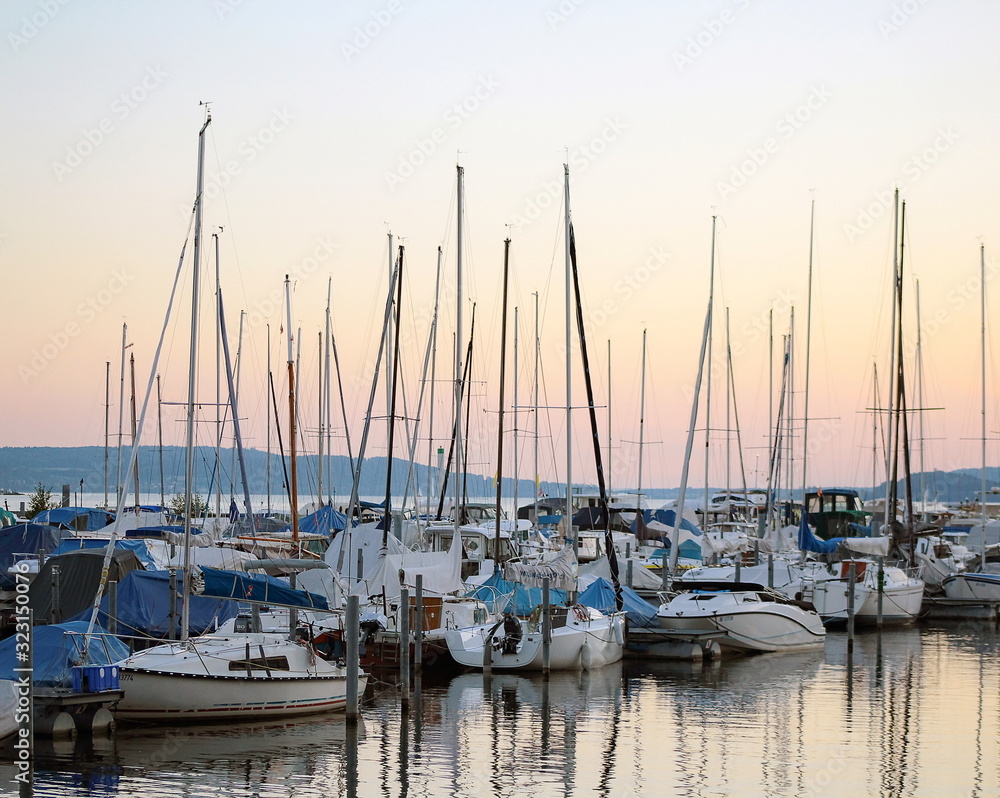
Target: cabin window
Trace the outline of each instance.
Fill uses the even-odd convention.
[[[229,671],[265,670],[263,671],[271,670],[286,671],[290,670],[287,657],[283,656],[275,656],[271,657],[262,657],[230,661],[229,666]]]

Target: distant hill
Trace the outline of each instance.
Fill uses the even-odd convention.
[[[31,493],[39,483],[58,494],[66,484],[75,492],[84,481],[84,492],[101,493],[105,484],[104,447],[0,447],[0,489]],[[949,472],[935,471],[922,475],[928,501],[958,502],[974,498],[980,492],[981,478],[979,469],[967,468]],[[169,497],[182,492],[185,461],[183,447],[168,446],[162,452],[163,492]],[[143,493],[160,493],[161,456],[157,447],[141,447],[138,458],[140,486]],[[385,494],[387,458],[373,457],[365,460],[359,494],[365,496],[380,496]],[[245,458],[250,492],[257,495],[267,493],[267,452],[247,448]],[[195,479],[197,492],[205,494],[214,488],[215,449],[200,446],[195,453]],[[348,458],[340,455],[329,458],[333,490],[325,488],[323,492],[343,496],[350,492],[351,470]],[[298,457],[299,494],[305,498],[316,492],[318,469],[315,454]],[[221,465],[223,492],[227,493],[234,474],[239,493],[238,465],[233,449],[222,449]],[[467,496],[494,496],[496,488],[491,478],[481,475],[468,474]],[[394,457],[393,465],[392,494],[401,497],[407,483],[407,462]],[[285,478],[281,458],[272,454],[270,466],[272,494],[285,491]],[[643,495],[655,502],[677,498],[678,488],[646,488]],[[110,450],[107,466],[109,490],[114,493],[118,478],[117,451]],[[529,479],[521,479],[518,486],[518,496],[529,502],[534,494],[534,483]],[[413,471],[422,495],[426,492],[428,467],[416,464]],[[542,482],[540,489],[549,496],[562,496],[566,490],[562,483]],[[1000,468],[988,468],[987,473],[987,490],[1000,485]],[[921,474],[915,474],[911,480],[914,500],[921,500]],[[687,495],[692,503],[700,502],[704,487],[690,487]],[[503,496],[513,496],[513,479],[504,478]],[[872,488],[867,486],[856,488],[865,499],[872,498]],[[126,469],[130,450],[124,448],[120,469]],[[578,485],[580,490],[597,492],[594,485]],[[615,493],[634,492],[634,488],[615,487]],[[883,482],[876,490],[876,495],[885,495]],[[325,474],[324,486],[331,486],[330,475]],[[903,496],[904,486],[900,480],[899,495]]]

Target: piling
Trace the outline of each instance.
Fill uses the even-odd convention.
[[[769,589],[774,587],[774,559],[773,554],[768,554],[768,585]]]
[[[548,676],[550,671],[550,653],[552,632],[551,625],[550,590],[550,578],[543,578],[542,595],[542,671],[545,676]]]
[[[629,588],[633,588],[633,562],[630,558],[626,562],[626,584]]]
[[[853,561],[849,565],[847,585],[847,634],[848,638],[847,642],[849,652],[853,647],[854,642],[855,602],[855,592],[856,574]]]
[[[54,565],[51,572],[52,586],[50,612],[50,624],[57,624],[61,622],[61,614],[60,609],[61,603],[60,568],[58,565]]]
[[[408,711],[409,705],[410,670],[410,621],[409,588],[403,587],[400,592],[400,601],[398,619],[399,654],[401,689],[401,707],[404,712]]]
[[[878,567],[877,574],[877,627],[881,628],[883,624],[883,610],[884,588],[884,556],[877,556],[877,563]]]
[[[346,702],[345,709],[346,717],[349,723],[356,723],[358,716],[359,695],[358,690],[360,628],[359,596],[350,594],[347,599],[346,628],[345,632],[347,672],[346,677]]]
[[[423,623],[423,579],[422,574],[417,574],[415,588],[415,613],[413,635],[414,633],[414,657],[413,668],[415,678],[419,676],[422,670]]]

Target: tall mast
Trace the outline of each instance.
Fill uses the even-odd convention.
[[[571,294],[572,284],[572,270],[570,252],[570,240],[571,220],[569,174],[568,164],[564,164],[564,226],[565,248],[565,391],[566,415],[565,424],[566,446],[566,485],[564,521],[566,538],[571,537],[575,554],[579,552],[579,537],[573,531],[573,513],[572,496],[573,492],[572,467],[572,345],[571,334],[572,312]]]
[[[299,539],[297,504],[296,432],[295,388],[295,358],[293,352],[293,342],[295,337],[292,332],[292,317],[290,299],[290,280],[286,274],[285,283],[286,317],[287,329],[287,364],[289,388],[289,420],[290,462],[290,507],[292,523],[292,538],[294,546],[297,550]]]
[[[510,237],[504,240],[502,310],[500,354],[499,389],[498,422],[497,455],[495,538],[494,556],[497,569],[501,568],[503,564],[501,556],[501,507],[503,468],[503,432],[506,362],[507,303],[508,289]]]
[[[325,315],[324,380],[323,388],[326,396],[325,409],[325,426],[328,484],[327,494],[329,503],[332,507],[334,489],[333,480],[332,457],[332,431],[331,378],[331,305],[332,277],[329,277],[328,284],[327,301]]]
[[[130,430],[133,449],[138,447],[137,434],[137,415],[135,389],[135,375],[134,350],[130,355],[129,363],[130,367]],[[141,502],[140,497],[139,466],[137,457],[134,466],[134,473],[135,505],[136,513],[138,513]]]
[[[802,473],[802,492],[803,512],[805,512],[805,496],[807,488],[808,436],[811,339],[813,276],[814,220],[815,201],[814,198],[811,202],[807,300],[806,343],[803,416],[803,450]]]
[[[730,365],[729,357],[730,351],[730,309],[726,305],[725,315],[726,381],[726,434],[725,455],[726,497],[727,519],[732,521],[733,515],[733,510],[731,486],[731,423],[732,418],[731,407],[731,381],[729,377]]]
[[[221,517],[221,482],[222,478],[221,455],[221,447],[223,435],[223,426],[221,388],[221,320],[216,316],[216,361],[215,368],[216,382],[215,415],[216,442],[215,451],[215,480],[216,492],[215,511],[217,519]],[[221,290],[220,268],[220,251],[219,236],[217,232],[212,234],[215,258],[215,275],[216,311],[218,314],[218,297]]]
[[[110,361],[106,361],[105,412],[104,456],[104,508],[108,509],[108,496],[109,490],[108,477],[109,455],[109,425],[110,393]]]
[[[639,431],[638,483],[637,492],[637,508],[641,515],[642,507],[642,479],[644,435],[645,399],[646,379],[646,360],[647,330],[644,328],[642,339],[641,374],[640,410]],[[610,385],[610,373],[609,375],[609,387]]]
[[[462,387],[463,365],[462,355],[463,337],[462,321],[463,317],[463,233],[464,211],[464,168],[457,164],[456,225],[456,315],[454,379],[454,424],[455,476],[453,517],[454,523],[454,534],[459,535],[465,509],[461,505],[462,476],[465,466],[462,443],[463,432],[462,425]]]
[[[984,245],[981,243],[981,269],[980,273],[981,293],[981,496],[980,500],[981,512],[982,536],[980,571],[985,571],[986,557],[986,525],[987,521],[986,498],[986,471],[987,467],[986,440],[986,336],[985,262]]]
[[[120,502],[122,494],[122,470],[121,455],[123,435],[125,370],[125,356],[127,345],[127,323],[122,324],[122,338],[120,358],[120,383],[118,415],[118,426],[116,472],[116,504]]]
[[[400,245],[398,249],[398,257],[395,271],[397,282],[395,337],[392,348],[392,362],[387,356],[387,368],[391,369],[393,377],[390,387],[389,400],[389,422],[387,444],[387,458],[385,504],[385,514],[383,520],[382,548],[386,551],[388,543],[388,536],[392,523],[391,496],[392,464],[398,378],[399,337],[402,296],[404,247]]]
[[[163,450],[162,400],[160,379],[160,375],[156,374],[157,396],[158,439],[158,451],[160,486],[161,509],[165,509],[166,505],[165,500],[165,486]]]
[[[612,451],[612,357],[611,340],[608,338],[607,345],[608,358],[607,367],[608,386],[607,403],[607,444],[608,450],[606,471],[605,475],[609,493],[610,495],[612,488],[611,473]]]
[[[707,329],[707,356],[708,369],[706,383],[705,443],[704,482],[704,506],[703,525],[707,533],[710,503],[709,482],[709,472],[711,419],[712,349],[712,326],[710,322]],[[709,307],[714,305],[714,281],[716,234],[716,217],[713,215],[710,269]]]
[[[389,325],[384,331],[386,346],[385,396],[387,420],[387,441],[391,433],[393,422],[390,411],[391,395],[394,368],[393,347],[393,321],[390,315]],[[391,276],[394,270],[394,239],[391,229],[388,233],[388,271]]]
[[[321,330],[318,334],[318,378],[317,382],[318,394],[318,446],[317,469],[317,507],[323,506],[324,442],[325,429],[324,424],[324,390],[323,386],[324,372],[323,365],[324,359],[323,354],[323,333]]]
[[[269,517],[272,511],[271,498],[272,487],[271,486],[271,460],[272,438],[271,409],[271,402],[265,401],[266,409],[266,444],[267,448],[266,457],[266,481],[267,503],[267,514]],[[266,324],[267,340],[267,372],[269,383],[271,379],[271,351],[270,324]]]
[[[540,360],[539,315],[539,292],[534,292],[534,381],[533,422],[534,430],[533,463],[534,485],[533,489],[534,523],[537,524],[538,514],[538,494],[540,490],[540,480],[538,456],[539,452],[538,446],[539,436],[539,382]]]
[[[890,452],[896,427],[895,404],[892,387],[893,376],[896,372],[896,293],[897,289],[896,285],[899,280],[899,189],[897,188],[893,196],[892,237],[892,337],[889,343],[889,400],[886,409],[889,422],[888,433],[886,437],[885,470],[885,532],[889,531],[889,520],[896,518],[896,486],[891,482],[893,471],[892,461],[894,454]]]
[[[922,504],[923,518],[927,518],[927,500],[924,457],[924,432],[923,367],[921,341],[921,320],[919,278],[915,282],[916,314],[916,337],[915,364],[917,388],[917,402],[919,446],[918,450],[920,477],[920,500]]]
[[[519,415],[518,392],[519,369],[518,364],[518,345],[519,337],[518,308],[516,305],[514,309],[513,373],[514,371],[512,404],[514,425],[513,430],[513,517],[514,524],[512,534],[516,533],[516,525],[518,513],[519,462],[518,457],[518,419]]]
[[[186,430],[184,525],[183,581],[180,640],[187,641],[189,632],[191,581],[191,529],[192,499],[194,488],[194,430],[195,396],[197,377],[197,354],[200,268],[202,230],[205,133],[211,121],[210,110],[206,109],[205,121],[199,133],[199,143],[195,211],[192,289],[192,307],[190,341]]]
[[[439,244],[437,251],[437,261],[435,285],[434,315],[432,319],[431,350],[431,367],[430,400],[428,432],[428,464],[426,497],[427,501],[427,509],[426,513],[429,521],[432,494],[436,492],[432,488],[434,444],[434,423],[437,343],[438,318],[442,256],[442,248]]]

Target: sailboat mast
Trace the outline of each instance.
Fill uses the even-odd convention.
[[[400,320],[402,297],[404,246],[400,245],[398,249],[398,255],[395,272],[397,280],[396,287],[397,293],[396,302],[395,335],[392,348],[392,361],[387,357],[387,368],[391,369],[393,377],[390,385],[389,402],[389,422],[387,444],[387,466],[386,470],[385,511],[383,522],[382,549],[387,549],[389,532],[392,524],[391,495],[392,467],[398,376]],[[398,530],[400,538],[403,530]]]
[[[916,338],[915,365],[917,388],[917,414],[919,442],[918,452],[920,476],[919,485],[922,510],[922,518],[927,518],[927,500],[924,457],[924,410],[923,389],[924,387],[921,333],[920,291],[919,280],[915,280],[916,316]]]
[[[802,474],[802,492],[803,512],[805,512],[805,497],[807,488],[808,440],[811,341],[813,278],[814,228],[814,220],[815,200],[811,200],[807,300],[806,338],[803,416],[803,451]]]
[[[108,495],[109,491],[108,478],[109,454],[109,430],[110,386],[110,361],[106,361],[105,410],[104,458],[104,508],[108,509]]]
[[[216,378],[215,417],[216,442],[215,449],[215,482],[216,490],[215,513],[217,519],[221,517],[221,484],[222,478],[221,455],[221,446],[223,435],[223,426],[221,388],[221,324],[217,315],[215,327],[216,331],[216,353],[215,374]],[[215,261],[215,289],[217,298],[221,289],[220,267],[220,246],[218,233],[212,233],[214,247]],[[218,313],[218,299],[215,306]]]
[[[640,412],[639,427],[639,446],[638,469],[637,508],[641,514],[642,508],[642,489],[644,441],[644,427],[646,380],[646,364],[647,330],[644,328],[642,339],[641,370]]]
[[[133,449],[138,446],[137,433],[137,420],[135,386],[135,374],[134,351],[130,355],[129,367],[130,371],[130,429]],[[140,498],[140,488],[138,458],[135,459],[134,474],[135,508],[137,514],[141,503]]]
[[[457,164],[456,214],[456,320],[454,358],[454,430],[455,476],[453,518],[455,535],[459,535],[465,509],[461,506],[462,478],[465,466],[462,444],[463,433],[462,422],[462,392],[463,362],[462,358],[463,336],[463,244],[464,202],[464,168]]]
[[[497,455],[494,558],[498,571],[503,565],[503,560],[501,556],[501,507],[503,468],[503,432],[506,362],[507,307],[508,289],[510,237],[504,240],[503,279],[503,288],[502,292],[500,358],[497,448]]]
[[[518,419],[519,415],[518,394],[519,365],[518,356],[519,331],[518,325],[519,307],[515,306],[514,313],[513,364],[513,393],[512,397],[513,417],[514,422],[513,427],[513,523],[512,536],[516,531],[516,525],[518,513],[519,462],[518,457]]]
[[[288,399],[289,403],[290,479],[290,508],[292,523],[292,538],[294,546],[298,548],[299,536],[297,505],[296,428],[295,395],[295,360],[293,352],[293,343],[295,337],[292,332],[292,317],[290,299],[290,280],[286,274],[285,283],[286,317],[287,329],[287,364],[289,387]]]
[[[606,478],[609,494],[612,490],[611,470],[612,454],[612,355],[611,340],[608,338],[607,345],[608,358],[607,367],[608,384],[607,405],[607,442],[608,452],[607,457]]]
[[[122,338],[120,358],[120,383],[118,415],[118,426],[116,472],[116,504],[120,503],[122,494],[122,470],[121,455],[123,435],[124,394],[125,378],[125,354],[127,346],[127,323],[122,324]]]
[[[199,294],[203,199],[205,133],[211,121],[210,111],[206,109],[206,119],[199,133],[199,144],[195,212],[192,289],[192,306],[189,361],[186,430],[183,578],[180,640],[187,641],[189,632],[191,581],[191,531],[192,499],[194,488],[194,432],[195,394],[197,379],[197,357]]]
[[[571,291],[572,287],[571,244],[570,236],[571,222],[569,175],[568,164],[564,164],[564,226],[565,248],[565,372],[566,414],[565,425],[566,447],[566,485],[564,523],[565,527],[564,533],[567,538],[572,537],[574,552],[578,554],[579,548],[579,536],[573,532],[573,514],[572,495],[573,491],[572,468],[572,347],[571,332],[572,314]]]
[[[426,499],[427,503],[426,513],[428,522],[430,517],[431,498],[434,492],[432,484],[433,474],[435,394],[438,317],[440,290],[440,282],[442,259],[442,248],[439,244],[437,251],[437,260],[435,286],[434,314],[432,320],[431,345],[431,366],[430,399],[428,431],[428,459]]]
[[[704,475],[704,497],[703,532],[707,533],[708,523],[708,515],[710,506],[709,477],[711,406],[712,362],[712,326],[710,321],[707,330],[707,360],[709,368],[706,377],[705,450]],[[716,237],[716,217],[713,216],[710,269],[709,307],[714,305],[714,281]]]
[[[985,262],[984,245],[981,243],[981,266],[980,273],[981,295],[981,496],[980,500],[982,532],[980,571],[985,571],[986,557],[986,525],[987,521],[986,498],[986,471],[987,467],[986,440],[986,335]]]
[[[266,481],[267,503],[267,515],[270,516],[272,511],[271,498],[272,487],[271,486],[271,458],[272,442],[271,403],[265,400],[266,410],[266,445],[267,449],[266,456]],[[266,326],[267,352],[267,373],[269,382],[271,378],[271,348],[270,325],[269,322]]]
[[[318,334],[318,371],[317,375],[318,405],[318,446],[317,469],[317,507],[323,506],[324,446],[325,429],[324,424],[324,371],[323,367],[324,359],[323,334],[321,330]]]
[[[159,466],[161,509],[165,510],[166,506],[165,499],[165,486],[163,449],[162,400],[160,375],[156,374],[157,398],[158,441],[158,456]]]
[[[897,326],[896,321],[896,298],[898,275],[899,228],[899,193],[897,188],[894,193],[893,239],[893,289],[892,318],[890,352],[890,381],[888,395],[887,413],[888,425],[886,456],[886,473],[884,527],[887,533],[890,520],[895,519],[895,501],[896,493],[893,478],[892,451],[896,424],[894,414],[895,401],[893,383],[896,335]]]
[[[539,292],[533,292],[534,300],[534,390],[533,413],[534,417],[533,424],[534,428],[533,461],[534,487],[533,485],[534,524],[538,524],[538,494],[540,490],[539,457],[539,382],[540,360],[539,315]]]

